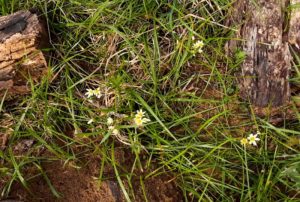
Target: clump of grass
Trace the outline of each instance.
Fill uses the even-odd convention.
[[[147,172],[145,179],[171,172],[181,189],[184,201],[263,201],[292,200],[299,196],[299,142],[295,144],[299,134],[299,123],[286,123],[279,128],[249,113],[247,103],[239,102],[235,86],[236,82],[233,72],[237,71],[243,56],[231,59],[224,54],[223,48],[227,39],[225,33],[232,29],[223,25],[228,10],[232,4],[232,0],[204,1],[132,1],[116,0],[103,2],[92,0],[66,2],[61,0],[51,1],[42,0],[18,1],[9,1],[1,0],[0,5],[2,14],[10,13],[19,9],[37,7],[46,20],[51,38],[50,60],[49,64],[55,77],[51,79],[45,78],[41,85],[33,86],[31,95],[11,107],[8,102],[0,104],[1,118],[5,119],[4,114],[9,114],[14,124],[8,127],[13,130],[6,148],[0,154],[2,161],[1,175],[5,180],[2,197],[9,195],[13,183],[19,181],[27,188],[27,177],[24,171],[29,165],[41,168],[42,162],[52,160],[78,160],[87,155],[101,155],[103,160],[99,180],[103,179],[103,164],[112,165],[118,182],[127,200],[134,199],[135,192],[131,185],[132,178],[137,171]],[[130,171],[126,173],[114,156],[115,144],[120,144],[132,151],[134,158]],[[261,131],[257,145],[244,147],[240,142],[241,138],[257,130]],[[34,139],[34,144],[27,150],[18,155],[14,151],[15,145],[23,139]],[[134,113],[141,108],[147,113],[147,117],[138,116]],[[44,148],[51,156],[40,155]],[[56,190],[52,187],[53,194],[57,196]],[[109,117],[114,120],[107,123]],[[91,89],[86,96],[87,89]],[[135,119],[135,126],[131,125]],[[146,199],[148,193],[144,193]]]

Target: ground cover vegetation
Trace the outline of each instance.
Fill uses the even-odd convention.
[[[5,144],[0,145],[0,172],[1,198],[29,195],[42,198],[44,193],[41,189],[48,189],[54,199],[67,197],[54,181],[53,174],[63,173],[61,167],[74,169],[77,174],[69,178],[64,178],[65,185],[69,181],[76,184],[76,176],[83,172],[88,172],[89,180],[99,185],[111,179],[120,191],[121,199],[127,201],[167,201],[167,197],[175,201],[299,201],[300,177],[300,148],[299,99],[296,95],[292,97],[292,109],[298,118],[275,124],[270,123],[268,117],[260,118],[254,115],[252,108],[248,101],[239,99],[238,73],[245,54],[239,50],[232,56],[226,56],[224,49],[225,43],[232,38],[235,28],[226,26],[225,22],[234,1],[230,0],[148,0],[49,0],[0,0],[0,14],[5,15],[24,9],[33,9],[44,18],[48,28],[50,39],[50,47],[44,51],[47,56],[50,69],[48,74],[39,85],[32,85],[32,94],[8,101],[0,100],[0,134],[7,139]],[[163,185],[172,196],[151,196],[156,189],[153,179],[165,179]],[[291,85],[300,86],[300,74],[298,65],[294,64]],[[95,161],[97,165],[92,174],[85,170]],[[36,179],[43,181],[46,185],[32,186]],[[50,164],[52,169],[52,175],[47,168]],[[21,189],[26,190],[18,195]]]

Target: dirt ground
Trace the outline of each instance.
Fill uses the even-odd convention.
[[[77,166],[72,165],[72,163],[66,164],[57,161],[43,164],[42,166],[48,178],[60,197],[55,197],[52,192],[44,177],[40,174],[33,177],[38,173],[36,169],[30,168],[26,171],[32,177],[28,182],[30,192],[25,189],[22,185],[17,183],[13,185],[11,195],[5,199],[28,202],[43,201],[48,202],[52,201],[81,202],[93,202],[97,201],[102,202],[121,202],[126,200],[113,173],[113,168],[105,168],[104,174],[105,180],[101,182],[97,179],[99,175],[101,161],[98,159],[92,159],[79,169]],[[183,201],[183,196],[173,177],[166,175],[161,175],[144,180],[145,187],[145,191],[148,201],[153,201],[172,202]],[[143,194],[143,190],[140,184],[140,173],[139,176],[132,177],[132,184],[135,194],[135,198],[131,197],[132,201],[146,201]],[[126,180],[122,180],[127,187]]]

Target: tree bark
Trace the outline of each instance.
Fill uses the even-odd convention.
[[[26,94],[30,92],[30,81],[39,82],[43,76],[47,73],[47,64],[44,56],[40,48],[47,38],[46,30],[44,28],[37,15],[27,11],[21,11],[11,15],[0,17],[0,101],[6,93],[6,98],[14,97],[17,95]]]
[[[228,21],[228,26],[236,25],[238,29],[235,37],[241,40],[232,40],[228,42],[226,48],[229,53],[233,53],[238,48],[244,51],[246,56],[241,68],[241,72],[239,76],[240,94],[243,99],[248,100],[255,106],[259,108],[273,107],[274,108],[288,104],[290,99],[290,94],[289,77],[292,57],[289,48],[289,41],[293,38],[299,39],[299,21],[297,13],[297,20],[292,12],[290,23],[288,20],[288,8],[291,0],[259,0],[254,1],[244,0],[236,0],[233,10]],[[292,0],[295,2],[300,0]]]
[[[300,49],[300,6],[300,0],[290,0],[291,13],[290,18],[289,34],[288,39],[289,37],[289,42],[299,53]]]

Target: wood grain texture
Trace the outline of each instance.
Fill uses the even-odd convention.
[[[29,79],[35,82],[39,82],[42,77],[47,73],[47,64],[40,47],[42,41],[47,39],[45,30],[37,15],[27,11],[21,11],[11,15],[0,17],[0,99],[7,92],[6,98],[10,98],[19,95],[25,94],[30,92]]]
[[[300,49],[300,0],[290,0],[290,5],[291,11],[289,28],[289,32],[288,37],[289,43],[295,47],[298,51],[299,53]]]
[[[277,107],[282,106],[288,103],[290,98],[290,87],[288,81],[292,58],[289,50],[288,35],[286,28],[286,11],[289,4],[289,0],[262,0],[250,1],[240,0],[236,2],[234,10],[235,15],[229,19],[229,24],[234,24],[240,27],[236,36],[242,40],[233,40],[228,43],[226,47],[227,51],[232,53],[236,48],[240,48],[245,52],[246,56],[241,68],[241,73],[239,74],[240,94],[243,99],[248,100],[255,106],[260,107]]]

